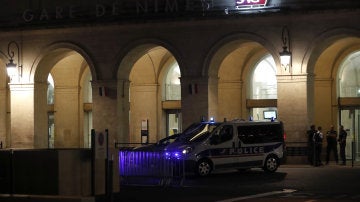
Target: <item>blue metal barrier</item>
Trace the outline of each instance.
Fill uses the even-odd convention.
[[[166,159],[164,152],[148,151],[143,151],[119,150],[119,163],[120,183],[124,185],[146,185],[167,186],[178,185],[182,186],[183,181],[185,177],[185,167],[184,160],[180,159]]]

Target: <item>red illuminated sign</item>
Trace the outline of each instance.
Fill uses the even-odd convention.
[[[267,0],[237,0],[235,1],[236,5],[236,8],[253,8],[266,6]]]

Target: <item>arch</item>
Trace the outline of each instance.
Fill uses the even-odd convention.
[[[95,73],[95,78],[97,74],[90,56],[81,48],[77,45],[67,42],[56,42],[47,46],[35,60],[32,66],[31,66],[29,79],[33,78],[34,82],[34,144],[35,148],[44,148],[48,147],[47,126],[48,115],[49,111],[46,96],[48,86],[47,85],[48,74],[52,71],[60,72],[58,71],[60,70],[64,72],[59,74],[61,79],[56,80],[56,75],[52,75],[55,81],[55,86],[59,85],[60,88],[56,88],[57,93],[61,93],[58,98],[53,107],[50,111],[55,115],[57,122],[62,124],[55,124],[56,130],[59,132],[55,132],[60,139],[56,140],[55,147],[82,147],[83,139],[85,138],[80,138],[84,133],[81,120],[83,117],[81,114],[83,111],[82,97],[78,95],[82,85],[81,80],[86,68],[89,68],[90,73]],[[75,71],[75,69],[68,68],[71,65],[76,65],[76,74],[68,80],[63,78],[67,71]],[[68,113],[72,114],[73,121],[69,121],[65,118]],[[60,66],[66,67],[64,68],[56,68]]]
[[[164,40],[160,39],[149,38],[147,39],[140,39],[132,42],[125,46],[117,55],[119,55],[119,59],[116,66],[117,67],[114,71],[114,75],[117,75],[117,79],[128,80],[133,64],[143,55],[151,49],[158,46],[165,48],[167,50],[175,57],[176,61],[178,61],[181,73],[186,72],[185,66],[182,61],[182,56],[178,50],[170,43]]]
[[[150,141],[153,142],[160,138],[160,135],[165,134],[164,124],[161,124],[164,114],[162,111],[162,89],[161,91],[162,85],[160,83],[162,80],[162,70],[171,58],[178,62],[181,72],[186,71],[181,61],[182,56],[173,45],[164,40],[150,38],[152,39],[140,39],[130,43],[119,53],[119,59],[117,72],[115,74],[118,82],[117,87],[119,96],[117,101],[118,109],[118,124],[118,135],[117,140],[124,142],[135,141],[139,142],[139,136],[133,137],[131,135],[140,133],[139,129],[132,126],[134,124],[140,124],[141,119],[140,115],[146,118],[144,114],[135,110],[140,106],[138,101],[130,100],[130,96],[135,99],[137,91],[142,91],[141,96],[148,101],[140,105],[141,107],[148,106],[148,110],[145,110],[148,115],[145,115],[151,117],[149,132],[151,134]],[[151,72],[141,72],[137,71],[137,73],[146,76],[153,76],[151,80],[147,77],[147,81],[136,77],[136,81],[130,84],[130,77],[135,66],[139,61],[143,62],[147,61],[153,67]],[[129,92],[132,89],[138,89],[130,94]],[[130,104],[132,105],[131,116],[130,115]],[[135,119],[129,122],[129,117]],[[161,55],[160,60],[157,56]],[[152,59],[157,58],[156,62]]]
[[[325,127],[326,128],[331,125],[338,126],[339,122],[339,92],[338,79],[339,69],[346,58],[352,53],[360,50],[360,31],[346,28],[335,28],[324,32],[313,40],[312,46],[310,46],[304,57],[301,71],[306,72],[310,75],[308,78],[308,100],[309,118],[314,117],[312,122]]]
[[[254,33],[237,33],[229,35],[221,39],[212,47],[207,56],[202,71],[203,77],[208,76],[208,107],[209,115],[221,118],[228,118],[232,119],[237,118],[243,118],[248,116],[249,112],[246,105],[246,100],[249,99],[249,92],[251,84],[250,80],[253,69],[258,61],[262,59],[265,55],[271,55],[273,58],[276,64],[280,63],[279,58],[274,56],[278,54],[272,43],[264,37],[261,36]],[[276,72],[280,72],[278,68]],[[281,65],[276,65],[277,68]],[[228,65],[224,66],[226,62]]]
[[[34,81],[46,81],[47,77],[47,73],[45,79],[44,72],[51,70],[49,69],[42,69],[36,68],[43,64],[49,62],[54,64],[62,58],[66,57],[71,51],[75,51],[83,57],[89,67],[94,80],[97,80],[100,75],[97,70],[90,54],[84,48],[74,42],[60,41],[59,42],[55,42],[48,45],[42,50],[40,55],[36,58],[31,66],[30,70],[29,79],[30,81],[32,77]],[[48,65],[51,66],[53,65]]]
[[[313,74],[315,70],[315,64],[320,56],[326,48],[327,49],[332,44],[336,41],[340,39],[352,37],[360,37],[360,32],[359,30],[342,27],[337,27],[339,28],[335,28],[327,30],[326,30],[319,34],[310,42],[308,48],[305,53],[303,58],[301,61],[301,72],[304,73]]]
[[[254,43],[258,45],[257,48],[264,49],[273,56],[273,57],[278,67],[280,63],[278,56],[277,50],[273,44],[269,42],[266,38],[255,33],[249,33],[245,32],[243,33],[239,33],[233,34],[226,36],[217,42],[210,50],[205,59],[203,68],[202,72],[203,76],[217,76],[218,69],[219,65],[226,55],[238,48],[241,44],[250,43]]]

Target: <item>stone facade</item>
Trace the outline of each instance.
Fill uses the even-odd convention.
[[[84,108],[82,78],[87,70],[91,75],[92,97],[92,128],[99,130],[109,129],[111,146],[116,142],[139,142],[141,120],[149,119],[150,143],[165,136],[165,123],[164,111],[161,107],[162,95],[162,81],[167,61],[176,60],[181,70],[181,80],[182,92],[181,101],[182,123],[184,127],[195,121],[199,121],[201,117],[216,117],[217,120],[239,118],[248,118],[249,80],[255,64],[266,54],[271,54],[277,66],[278,96],[277,100],[278,118],[284,122],[288,141],[306,141],[305,132],[312,123],[326,127],[331,124],[338,125],[338,110],[337,75],[340,64],[350,53],[360,49],[360,39],[359,6],[355,2],[353,8],[329,9],[325,6],[309,11],[280,9],[264,14],[246,14],[187,18],[157,19],[139,22],[139,17],[134,21],[117,23],[112,20],[100,20],[92,23],[67,17],[65,23],[58,23],[50,14],[38,13],[36,19],[16,25],[3,23],[6,30],[0,33],[1,64],[0,69],[0,140],[5,148],[48,148],[48,124],[47,119],[48,107],[46,103],[47,76],[51,72],[55,81],[55,104],[53,110],[55,117],[55,147],[85,148],[86,129],[84,129]],[[6,50],[9,41],[16,41],[21,49],[22,76],[9,81],[6,75],[5,66],[8,61]],[[292,56],[292,68],[285,70],[280,67],[279,53],[282,49],[281,32],[284,26],[289,28]],[[196,83],[198,90],[196,94],[189,94],[188,86]],[[99,89],[105,89],[106,94],[100,95]]]

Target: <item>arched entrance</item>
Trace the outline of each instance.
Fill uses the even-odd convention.
[[[123,89],[120,93],[121,97],[118,101],[119,124],[120,122],[118,141],[124,143],[156,142],[157,140],[181,131],[181,103],[180,68],[174,55],[165,47],[155,44],[144,44],[131,49],[123,59],[120,65],[118,73],[118,89]]]
[[[217,114],[217,119],[221,120],[224,119],[230,120],[235,119],[254,119],[259,120],[264,118],[263,111],[277,111],[277,84],[276,76],[277,68],[274,59],[267,49],[259,42],[247,40],[234,40],[226,43],[222,47],[218,49],[211,62],[209,71],[210,77],[209,86],[214,82],[218,81],[218,88],[208,90],[214,92],[208,95],[213,95],[218,96],[215,98],[209,98],[209,100],[218,100],[215,102],[211,103],[210,110],[213,114]],[[260,83],[262,72],[267,69],[268,76],[266,83],[263,79]]]
[[[321,126],[324,130],[324,135],[330,129],[330,125],[334,125],[336,130],[339,132],[339,126],[343,124],[348,134],[347,138],[346,155],[348,159],[354,158],[359,159],[359,115],[360,101],[358,91],[360,84],[358,80],[360,78],[359,71],[359,67],[360,61],[359,57],[360,43],[360,38],[354,37],[336,37],[341,34],[337,33],[328,39],[324,40],[328,46],[323,49],[315,64],[314,75],[314,95],[309,94],[309,101],[314,105],[309,107],[313,109],[314,119],[313,123],[317,126]],[[324,138],[324,145],[326,145],[326,138]],[[310,88],[308,92],[313,92]],[[311,102],[312,97],[314,102]]]
[[[90,131],[92,128],[92,106],[91,73],[89,65],[82,55],[70,48],[56,48],[44,56],[39,62],[35,71],[34,84],[34,120],[35,130],[34,141],[35,147],[56,148],[88,148],[90,145]]]
[[[360,116],[360,50],[352,53],[344,59],[339,69],[338,75],[339,97],[339,120],[340,124],[344,126],[347,131],[348,135],[347,139],[346,156],[348,159],[352,159],[352,154],[355,154],[354,159],[359,160],[360,156]]]

